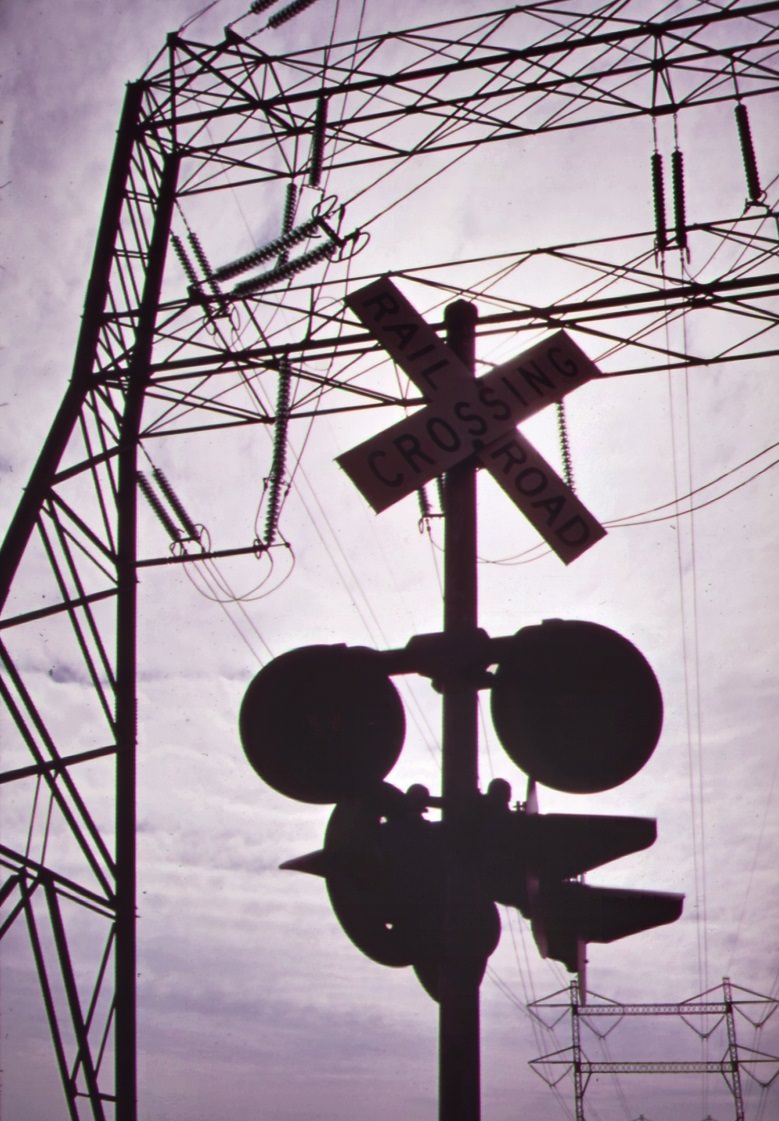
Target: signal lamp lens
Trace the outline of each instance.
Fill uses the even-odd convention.
[[[663,716],[662,695],[653,671],[640,651],[626,638],[605,626],[585,621],[552,620],[518,631],[513,649],[498,665],[492,690],[491,707],[495,729],[510,758],[531,777],[551,788],[571,793],[593,793],[616,787],[637,773],[649,759],[659,739]]]
[[[341,646],[310,646],[294,649],[273,660],[257,674],[247,689],[240,711],[240,737],[249,762],[263,780],[284,795],[308,803],[328,803],[355,796],[387,776],[400,755],[405,733],[404,711],[398,693],[371,650]]]

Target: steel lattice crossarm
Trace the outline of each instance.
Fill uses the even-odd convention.
[[[736,1037],[735,1014],[741,1015],[752,1027],[762,1028],[773,1015],[779,1005],[776,999],[733,984],[726,977],[719,987],[678,1002],[622,1003],[592,992],[585,1003],[580,1003],[575,981],[569,988],[533,1002],[527,1009],[546,1026],[550,1026],[549,1015],[555,1025],[566,1014],[571,1018],[572,1046],[532,1059],[529,1064],[549,1085],[555,1085],[570,1072],[573,1076],[577,1121],[584,1118],[583,1102],[585,1093],[593,1075],[642,1074],[721,1074],[734,1101],[736,1121],[745,1121],[741,1073],[745,1073],[766,1090],[779,1074],[779,1057],[739,1044]],[[723,1052],[720,1058],[629,1059],[591,1058],[584,1053],[581,1035],[583,1025],[591,1028],[601,1043],[629,1017],[674,1017],[686,1025],[702,1040],[709,1041],[719,1024],[724,1028]],[[606,1021],[605,1031],[596,1028],[597,1021]]]
[[[262,35],[241,36],[234,25],[221,46],[207,46],[174,36],[146,77],[154,97],[145,128],[167,134],[174,119],[179,143],[202,158],[201,166],[188,174],[181,190],[190,193],[213,190],[229,168],[251,180],[286,176],[274,157],[280,143],[288,166],[315,171],[406,159],[411,155],[457,150],[471,145],[651,114],[671,114],[692,106],[767,94],[777,89],[775,2],[739,4],[717,12],[700,3],[665,19],[653,19],[636,3],[616,14],[575,14],[549,3],[531,4],[282,55],[266,54]]]
[[[252,16],[238,21],[213,47],[174,35],[143,77],[128,87],[102,213],[71,378],[0,553],[0,624],[5,772],[3,933],[25,926],[69,1115],[133,1121],[135,1108],[137,630],[139,570],[163,562],[191,565],[217,555],[264,554],[278,545],[288,424],[331,412],[405,409],[420,398],[377,360],[375,346],[343,307],[345,291],[379,272],[393,234],[385,215],[483,146],[633,120],[649,122],[720,104],[742,106],[779,91],[777,3],[739,3],[721,11],[696,3],[658,23],[646,22],[642,4],[622,7],[619,17],[578,14],[546,2],[274,56]],[[431,324],[452,292],[481,302],[480,338],[486,343],[561,325],[579,334],[608,375],[752,361],[779,353],[775,217],[763,189],[750,182],[750,206],[703,220],[678,220],[670,233],[642,216],[639,233],[616,230],[539,249],[476,247],[464,262],[445,240],[392,266],[396,277],[427,296]],[[264,533],[251,525],[213,547],[202,526],[220,506],[219,495],[203,486],[212,506],[189,512],[166,475],[168,441],[258,428],[272,493]],[[718,328],[684,350],[669,341],[666,330],[688,311]],[[86,684],[74,709],[63,711],[55,685],[67,680]],[[538,304],[530,305],[541,263],[555,273]],[[187,448],[187,495],[198,488],[198,452]],[[225,216],[236,200],[252,218],[251,233]],[[691,246],[700,269],[692,274],[684,255]],[[75,961],[76,942],[92,956]]]

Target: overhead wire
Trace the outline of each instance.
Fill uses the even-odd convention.
[[[700,670],[697,612],[697,584],[694,517],[690,516],[688,558],[683,556],[683,543],[681,531],[675,535],[679,621],[682,669],[682,688],[687,756],[687,773],[690,820],[689,826],[695,895],[695,930],[699,989],[708,991],[708,927],[705,850],[706,842],[703,806]],[[674,397],[674,380],[669,369],[667,374],[668,410],[674,490],[678,493],[682,451]],[[685,428],[686,465],[688,487],[692,490],[692,445],[688,380],[685,376],[681,421]],[[708,1094],[708,1081],[703,1073],[701,1079],[701,1109],[706,1112]],[[700,1043],[703,1060],[707,1058],[708,1040],[702,1037]],[[688,567],[691,574],[689,581],[684,577]]]
[[[629,515],[607,520],[603,524],[607,529],[624,528],[652,524],[684,517],[715,504],[746,486],[779,465],[779,459],[775,459],[748,477],[707,501],[677,509],[677,506],[728,477],[772,451],[779,446],[779,442],[775,442],[713,479],[685,493],[657,506]],[[480,563],[493,564],[531,563],[550,552],[542,542],[519,553],[500,558],[479,557]],[[670,509],[671,511],[656,518],[647,515]]]

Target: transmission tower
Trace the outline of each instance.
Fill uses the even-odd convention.
[[[725,977],[721,987],[678,1002],[626,1004],[592,994],[595,998],[582,1003],[575,982],[570,986],[568,1002],[562,1004],[558,993],[535,1002],[529,1007],[542,1019],[565,1007],[571,1023],[571,1047],[531,1060],[531,1065],[550,1085],[555,1085],[570,1072],[573,1078],[576,1121],[585,1121],[585,1094],[593,1078],[605,1075],[719,1075],[724,1080],[732,1100],[734,1121],[745,1121],[744,1073],[765,1092],[779,1075],[779,1057],[738,1043],[735,1015],[740,1014],[757,1031],[764,1026],[777,1009],[776,999],[735,986]],[[582,1028],[587,1026],[601,1043],[629,1017],[672,1017],[689,1028],[714,1051],[713,1035],[721,1026],[724,1038],[716,1040],[718,1053],[704,1058],[682,1057],[668,1053],[664,1059],[632,1058],[588,1058],[582,1040]],[[599,1031],[598,1022],[606,1026]]]
[[[638,231],[441,260],[410,237],[394,275],[439,308],[453,295],[486,301],[478,336],[495,341],[555,325],[596,341],[605,376],[765,362],[779,354],[776,214],[768,207],[749,107],[779,91],[777,2],[670,5],[655,20],[633,2],[571,15],[542,2],[278,53],[272,35],[294,17],[305,30],[308,3],[278,8],[256,3],[212,45],[175,33],[142,77],[128,86],[97,236],[71,378],[4,541],[0,563],[5,762],[3,934],[23,928],[63,1090],[62,1117],[135,1121],[136,1113],[136,822],[139,586],[160,566],[198,567],[231,556],[286,556],[281,514],[291,474],[286,457],[290,431],[319,416],[380,410],[392,418],[420,399],[385,376],[370,339],[343,307],[346,291],[383,271],[385,258],[370,245],[405,197],[487,148],[637,122],[659,138],[646,152],[655,208]],[[195,494],[199,440],[236,437],[259,428],[269,433],[264,516],[255,533],[214,545],[203,524],[218,516],[219,495],[208,510],[189,510],[179,493]],[[683,153],[671,134],[686,114],[721,108],[729,113],[733,158],[743,159],[746,204],[734,213],[694,216],[686,208]],[[90,703],[64,713],[47,674],[35,653],[57,651],[56,665],[91,682]],[[564,278],[540,304],[519,301],[508,289],[532,291],[540,262],[564,263]],[[223,221],[224,199],[236,198],[261,221],[248,237]],[[683,315],[707,328],[686,351],[672,346],[666,329]],[[692,273],[685,263],[690,250],[709,266]],[[187,443],[187,465],[172,449]]]

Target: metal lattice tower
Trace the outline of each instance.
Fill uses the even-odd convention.
[[[564,1007],[571,1020],[571,1047],[533,1059],[530,1064],[550,1085],[555,1085],[570,1072],[573,1078],[576,1121],[586,1121],[585,1094],[594,1076],[627,1074],[700,1075],[719,1074],[724,1080],[732,1099],[734,1121],[746,1121],[742,1071],[746,1071],[764,1090],[779,1076],[779,1057],[738,1043],[735,1016],[739,1012],[754,1028],[761,1029],[775,1012],[779,1001],[734,985],[725,977],[721,987],[721,997],[715,988],[680,1002],[628,1004],[593,994],[596,999],[581,1003],[575,982],[570,986],[568,1002],[561,1003],[560,992],[534,1002],[530,1007],[541,1019]],[[626,1019],[633,1017],[673,1017],[691,1028],[700,1039],[708,1041],[718,1026],[724,1025],[724,1047],[718,1058],[667,1057],[661,1060],[642,1058],[588,1058],[582,1040],[582,1028],[585,1024],[602,1040]],[[595,1026],[599,1022],[610,1021],[606,1033],[600,1033]]]
[[[349,285],[380,270],[366,243],[402,195],[481,148],[633,120],[658,121],[719,104],[740,108],[732,140],[752,100],[778,93],[776,1],[715,8],[703,3],[670,8],[654,23],[638,3],[596,15],[555,16],[544,3],[273,55],[253,15],[237,21],[214,46],[174,35],[142,78],[127,88],[70,381],[4,543],[0,566],[6,794],[2,932],[24,925],[63,1088],[63,1117],[136,1118],[136,767],[138,736],[138,581],[157,565],[199,565],[212,558],[285,549],[277,517],[283,495],[285,434],[290,426],[330,411],[401,410],[414,401],[377,374],[373,342],[347,318],[342,298]],[[485,275],[510,267],[515,280],[546,259],[570,267],[554,298],[537,307],[497,295],[478,331],[498,337],[554,324],[601,340],[603,369],[614,377],[650,371],[764,361],[779,354],[776,218],[765,204],[754,157],[747,159],[748,203],[742,211],[691,222],[684,213],[681,172],[677,170],[675,222],[649,221],[635,233],[457,261],[409,260],[402,275],[444,295],[478,296]],[[216,550],[159,469],[173,443],[258,429],[277,433],[268,453],[269,511],[263,531]],[[65,717],[31,654],[44,641],[91,680],[91,704]],[[221,224],[220,199],[237,191],[272,234],[251,244]],[[696,350],[682,353],[667,343],[665,328],[684,313],[723,326]],[[731,247],[729,263],[692,278],[681,262],[692,239],[701,247]],[[87,931],[91,960],[76,962],[76,943]],[[155,513],[171,543],[163,552]]]

